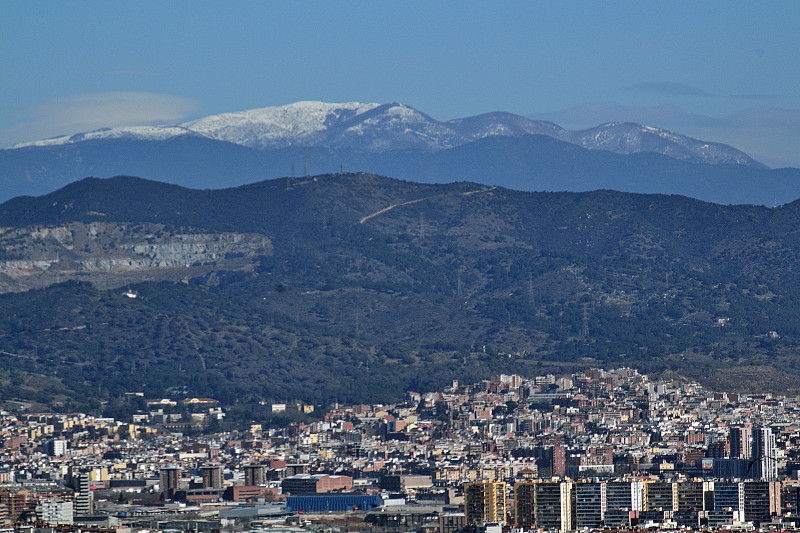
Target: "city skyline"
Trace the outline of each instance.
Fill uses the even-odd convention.
[[[133,422],[78,413],[0,412],[3,463],[0,487],[0,523],[37,519],[72,527],[89,522],[145,528],[157,520],[199,520],[193,513],[203,512],[203,523],[218,528],[234,517],[243,532],[266,515],[290,520],[301,515],[312,532],[330,523],[331,511],[353,523],[371,525],[371,531],[397,531],[397,525],[421,524],[432,533],[454,533],[475,525],[499,532],[501,524],[563,532],[602,527],[663,528],[710,526],[712,530],[778,524],[785,530],[796,530],[798,448],[796,414],[800,407],[797,397],[713,392],[684,379],[654,379],[631,368],[593,369],[570,374],[527,377],[501,373],[471,384],[456,384],[437,391],[409,392],[401,403],[340,405],[306,420],[277,418],[267,427],[254,421],[221,432],[207,425],[209,416],[223,412],[189,401],[146,399],[147,408],[134,414]],[[726,466],[757,463],[756,467],[734,473]],[[286,405],[270,406],[283,418]],[[752,451],[736,450],[737,442]]]

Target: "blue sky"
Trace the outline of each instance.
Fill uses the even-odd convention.
[[[771,166],[800,166],[800,1],[678,1],[401,1],[157,1],[10,1],[0,2],[0,146],[103,127],[146,124],[172,124],[210,114],[286,104],[300,100],[402,102],[442,120],[501,110],[552,120],[568,128],[591,127],[611,120],[627,120],[670,129],[702,139],[730,143]]]

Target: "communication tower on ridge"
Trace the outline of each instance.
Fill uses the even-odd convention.
[[[588,326],[589,312],[588,303],[584,303],[583,310],[581,336],[585,338],[589,337],[589,324]]]
[[[528,280],[528,296],[529,304],[532,308],[535,304],[535,301],[533,284],[532,273],[529,273]]]

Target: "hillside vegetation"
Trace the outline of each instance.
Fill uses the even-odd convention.
[[[199,191],[128,177],[83,180],[41,198],[19,197],[0,206],[0,277],[15,293],[0,295],[0,390],[4,396],[72,406],[99,405],[126,392],[143,391],[149,396],[180,395],[212,396],[228,404],[291,400],[315,402],[389,400],[408,390],[431,390],[455,379],[476,379],[490,372],[555,373],[590,366],[632,366],[646,372],[674,371],[716,388],[797,392],[800,333],[800,216],[797,203],[775,208],[715,205],[677,196],[641,195],[603,191],[583,193],[528,193],[467,183],[436,185],[411,183],[365,174],[337,174],[298,179],[270,180],[232,189]],[[213,243],[216,235],[236,235],[237,248],[182,264],[152,261],[136,269],[119,265],[136,243],[172,243],[196,234]],[[60,258],[11,280],[8,266],[34,252]],[[107,266],[88,270],[84,264]]]

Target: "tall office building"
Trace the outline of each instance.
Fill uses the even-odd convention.
[[[551,453],[551,471],[553,476],[560,477],[564,477],[566,473],[566,447],[562,445],[557,444],[552,446]]]
[[[759,427],[754,429],[752,441],[752,469],[749,477],[766,481],[777,481],[778,475],[776,453],[776,439],[770,427]]]
[[[643,507],[645,511],[667,511],[669,512],[677,510],[677,488],[673,482],[662,482],[652,482],[644,483],[643,488]]]
[[[674,511],[704,511],[713,504],[713,498],[708,485],[703,482],[697,482],[683,481],[674,484],[676,495],[677,504]],[[710,496],[706,499],[706,493]]]
[[[536,483],[532,481],[518,482],[514,484],[514,509],[515,527],[524,530],[532,529],[535,523],[534,518],[534,510],[535,500],[534,491]]]
[[[505,493],[507,485],[503,482],[474,482],[464,484],[464,501],[466,524],[473,524],[497,523],[502,525],[506,524],[506,500]]]
[[[721,511],[727,509],[738,511],[743,510],[744,506],[744,484],[740,482],[713,481],[713,511]]]
[[[246,465],[244,468],[244,477],[246,486],[256,486],[266,484],[266,478],[265,467],[262,465]]]
[[[182,475],[182,469],[177,466],[172,466],[170,467],[162,468],[160,471],[160,486],[165,499],[171,499],[180,488],[180,484]]]
[[[540,475],[544,477],[564,477],[566,473],[566,449],[564,445],[556,444],[548,447],[535,449],[535,456]]]
[[[563,481],[559,483],[560,511],[560,526],[559,530],[564,533],[575,529],[575,494],[573,482]],[[541,511],[537,504],[537,512]]]
[[[93,514],[93,494],[91,484],[90,474],[86,472],[72,472],[70,475],[70,486],[75,491],[74,506],[74,512],[76,516],[88,516]]]
[[[545,481],[519,482],[514,487],[515,521],[515,527],[525,529],[531,529],[535,528],[565,532],[574,529],[575,515],[575,490],[572,482]]]
[[[595,482],[582,482],[574,484],[575,494],[575,527],[578,529],[589,528],[601,528],[604,524],[606,508],[606,482],[602,481]]]
[[[630,526],[630,519],[632,511],[643,511],[643,481],[610,481],[606,483],[606,509],[604,522],[606,526],[615,527],[626,527]]]
[[[752,428],[748,426],[744,426],[740,427],[731,427],[729,431],[730,451],[730,459],[750,459],[752,455],[752,443],[753,437]]]
[[[210,465],[201,467],[202,485],[203,488],[222,488],[223,484],[223,473],[222,466]]]
[[[761,523],[770,521],[773,516],[780,513],[781,507],[780,482],[774,481],[770,482],[764,481],[748,481],[743,483],[744,491],[744,517],[746,521],[752,521],[758,527]]]
[[[60,438],[56,438],[54,439],[50,439],[44,442],[44,449],[46,454],[53,457],[57,457],[62,456],[66,454],[68,449],[68,445],[66,439]]]

